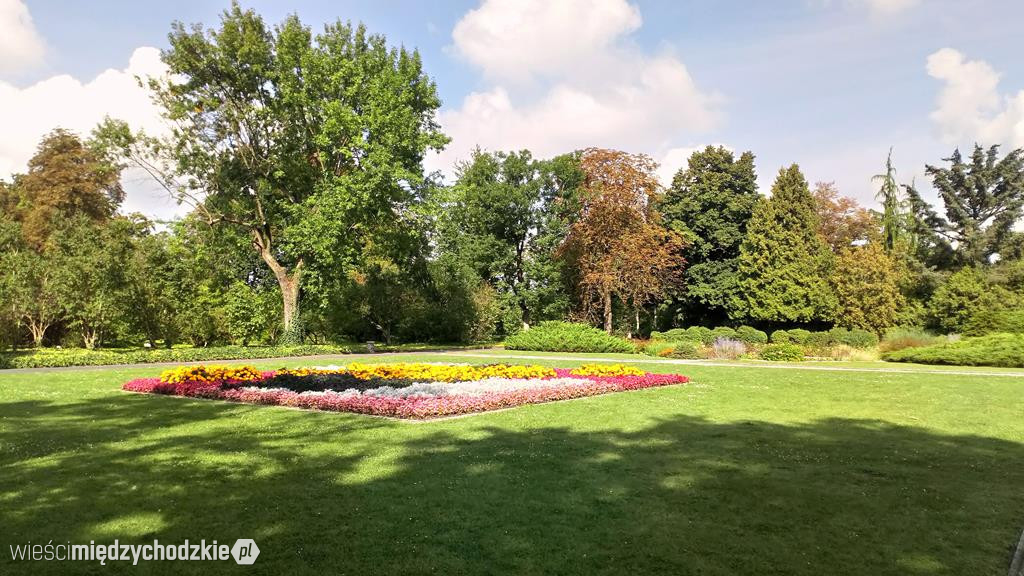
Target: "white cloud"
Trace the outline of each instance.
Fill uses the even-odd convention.
[[[144,129],[148,134],[159,135],[165,130],[157,108],[151,101],[147,90],[139,86],[136,77],[160,76],[166,73],[166,66],[160,61],[159,49],[143,46],[133,52],[126,68],[105,70],[87,83],[67,75],[57,75],[23,88],[0,81],[0,150],[0,178],[8,178],[11,174],[24,171],[41,138],[54,128],[61,127],[85,136],[107,115],[126,121],[134,129]],[[182,211],[153,185],[129,171],[123,179],[128,195],[123,211],[140,211],[155,216],[166,217]]]
[[[877,16],[892,16],[906,11],[916,6],[920,0],[859,0],[866,5],[872,15]]]
[[[485,0],[480,7],[467,13],[456,25],[452,34],[457,52],[491,78],[519,80],[538,74],[559,74],[572,68],[595,51],[605,50],[619,37],[640,28],[642,20],[638,9],[623,0],[601,1],[577,0]]]
[[[45,52],[45,45],[35,28],[27,6],[20,0],[0,0],[0,74],[6,74],[27,69],[42,63]]]
[[[951,48],[943,48],[930,55],[927,60],[927,70],[929,75],[943,82],[943,87],[936,101],[936,107],[930,116],[938,128],[945,142],[959,145],[977,142],[984,145],[995,144],[1004,144],[1016,147],[1024,146],[1024,89],[1012,95],[1002,95],[999,91],[1000,76],[987,62],[980,60],[967,60],[963,54]]]
[[[540,158],[589,146],[612,147],[659,157],[672,147],[718,125],[720,98],[699,88],[682,61],[668,51],[651,56],[629,44],[625,36],[638,28],[642,20],[636,7],[622,0],[548,2],[544,0],[485,0],[480,7],[467,13],[452,32],[456,51],[494,82],[488,88],[468,94],[459,108],[441,110],[439,118],[444,130],[454,139],[442,155],[428,158],[428,167],[448,171],[455,161],[466,158],[475,145],[492,150],[529,149]]]

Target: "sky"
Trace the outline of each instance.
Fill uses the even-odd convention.
[[[393,44],[417,49],[444,102],[438,118],[452,142],[442,153],[426,158],[426,168],[447,174],[477,146],[490,150],[530,150],[540,158],[594,145],[650,155],[662,165],[658,172],[667,184],[693,150],[711,144],[756,154],[760,189],[767,194],[779,168],[798,162],[810,182],[835,181],[842,193],[873,207],[875,188],[870,177],[882,170],[891,146],[898,179],[927,189],[924,167],[976,143],[1024,147],[1024,61],[1018,57],[1024,2],[1017,0],[633,0],[450,0],[443,2],[333,0],[242,1],[274,24],[293,11],[315,31],[336,20],[360,21]],[[85,135],[107,114],[157,135],[167,128],[135,77],[163,74],[160,56],[173,20],[215,26],[227,2],[177,0],[173,2],[0,0],[0,180],[23,170],[42,135],[59,126]],[[143,176],[131,171],[124,176],[128,197],[123,209],[166,219],[185,212]]]

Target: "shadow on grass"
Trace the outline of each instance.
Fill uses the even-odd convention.
[[[122,542],[256,539],[261,551],[257,565],[245,568],[204,563],[142,564],[132,572],[238,570],[255,573],[405,574],[409,573],[600,574],[998,574],[1005,570],[1024,512],[1024,445],[975,436],[940,436],[921,429],[863,420],[832,419],[790,426],[758,421],[718,423],[688,416],[664,420],[637,431],[582,432],[559,426],[519,429],[488,427],[482,421],[417,426],[350,415],[309,413],[254,406],[127,395],[62,405],[34,402],[0,403],[0,545],[73,541]],[[91,564],[25,563],[7,568],[35,573],[103,570]]]

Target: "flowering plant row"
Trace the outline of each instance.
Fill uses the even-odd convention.
[[[429,418],[492,410],[517,406],[689,382],[686,376],[671,374],[654,374],[623,366],[590,366],[571,369],[504,365],[482,366],[415,364],[366,365],[354,364],[344,368],[332,367],[260,372],[249,366],[226,371],[221,367],[193,367],[167,371],[161,377],[132,380],[122,387],[128,391],[204,398],[322,410],[351,412],[403,418]]]

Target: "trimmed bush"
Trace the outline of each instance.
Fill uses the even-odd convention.
[[[280,357],[346,354],[354,352],[351,347],[332,345],[304,345],[300,346],[264,346],[252,347],[232,346],[201,348],[188,348],[131,350],[46,349],[24,353],[10,353],[0,354],[0,368],[22,368],[88,366],[166,362],[190,362],[220,360],[235,360],[276,358]]]
[[[1024,335],[1000,333],[929,346],[906,348],[884,354],[882,358],[887,361],[950,365],[1012,367],[1024,367]]]
[[[603,331],[586,324],[557,321],[540,322],[529,330],[522,331],[508,338],[505,342],[506,349],[517,350],[563,352],[620,353],[632,353],[636,351],[634,345],[624,339],[609,335]]]
[[[698,343],[688,340],[676,342],[674,349],[671,352],[670,356],[674,358],[685,359],[699,359],[703,357]]]
[[[839,341],[840,344],[844,344],[851,347],[859,349],[867,349],[878,345],[879,341],[878,336],[872,332],[861,329],[853,329],[846,332]]]
[[[712,342],[721,339],[737,340],[737,333],[735,329],[728,327],[720,326],[711,330],[711,334]]]
[[[792,337],[788,331],[779,329],[781,330],[776,330],[771,333],[770,341],[773,343],[792,343],[793,341]]]
[[[831,332],[808,332],[807,336],[804,340],[804,345],[812,348],[821,349],[827,348],[834,343],[834,342]]]
[[[761,359],[769,361],[802,361],[804,358],[804,353],[801,347],[795,344],[789,343],[779,343],[775,344],[770,344],[761,349],[760,354]]]
[[[768,343],[768,334],[765,332],[749,326],[744,326],[739,327],[736,331],[737,338],[747,344],[754,345],[760,345]]]
[[[714,337],[712,334],[712,330],[706,327],[700,326],[693,326],[686,329],[686,331],[692,341],[699,342],[706,345],[710,344],[714,341]]]
[[[792,342],[793,343],[802,345],[806,344],[811,332],[807,330],[798,328],[796,329],[789,330],[789,336]]]

